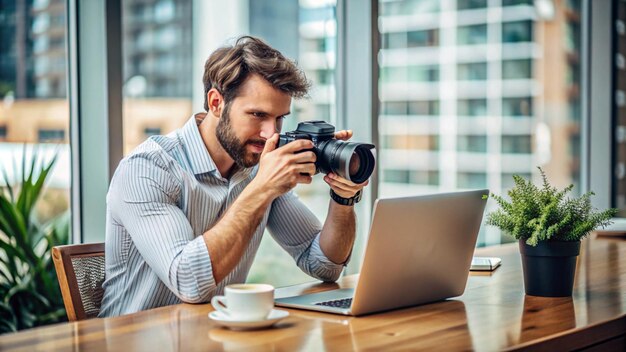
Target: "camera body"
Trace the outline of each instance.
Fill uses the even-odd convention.
[[[368,179],[373,171],[375,164],[375,158],[373,152],[375,146],[371,144],[348,142],[337,140],[334,135],[335,131],[335,127],[327,122],[318,120],[314,121],[307,121],[299,123],[296,130],[284,133],[279,136],[278,148],[299,139],[307,139],[312,141],[315,146],[311,149],[316,155],[317,159],[315,163],[316,167],[316,173],[322,172],[327,173],[333,172],[355,183],[361,183]]]
[[[290,142],[301,139],[307,139],[312,141],[314,145],[313,151],[315,151],[321,143],[334,138],[335,128],[334,126],[323,121],[306,121],[298,124],[296,130],[288,132],[279,136],[278,148]]]

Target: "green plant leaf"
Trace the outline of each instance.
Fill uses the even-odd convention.
[[[551,185],[543,169],[538,168],[542,179],[542,187],[538,187],[518,175],[513,175],[514,187],[507,192],[510,202],[500,196],[491,194],[501,208],[487,215],[487,224],[498,228],[519,240],[523,240],[530,245],[536,245],[542,241],[578,241],[586,236],[593,230],[601,226],[603,227],[611,223],[611,218],[617,214],[617,209],[609,209],[602,211],[598,211],[592,207],[590,198],[594,193],[588,192],[577,198],[570,199],[565,197],[572,191],[574,186],[570,185],[561,190]]]
[[[11,184],[7,173],[5,169],[3,167],[2,171],[3,177],[5,183],[5,187],[7,188],[9,196],[10,201],[13,202],[14,202],[14,195],[13,188]]]
[[[26,148],[24,146],[21,173],[17,185],[10,185],[6,170],[2,170],[4,180],[7,185],[7,192],[0,192],[0,333],[61,321],[65,320],[64,307],[50,252],[53,246],[67,243],[69,236],[69,212],[46,224],[39,224],[36,219],[35,206],[39,200],[47,178],[56,160],[56,155],[48,162],[42,162],[35,148],[32,154],[32,162],[26,163]]]
[[[10,305],[7,304],[0,300],[0,333],[11,332],[17,331],[17,318],[14,313]]]
[[[22,215],[14,205],[9,202],[6,198],[0,196],[0,230],[16,241],[16,249],[24,255],[20,259],[31,262],[36,262],[36,256],[30,243],[25,221]]]

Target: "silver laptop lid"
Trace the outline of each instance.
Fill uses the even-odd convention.
[[[400,198],[380,199],[376,201],[369,237],[350,314],[357,315],[431,302],[461,295],[464,291],[475,246],[486,202],[485,195],[489,194],[488,189]]]

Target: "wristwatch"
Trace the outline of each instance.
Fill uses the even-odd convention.
[[[357,203],[361,200],[362,195],[362,191],[360,189],[353,197],[349,198],[345,198],[338,195],[331,189],[330,191],[330,195],[332,199],[340,205],[351,206]]]

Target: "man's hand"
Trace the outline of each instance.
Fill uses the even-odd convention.
[[[357,192],[366,186],[370,182],[368,180],[360,184],[356,184],[334,173],[330,173],[324,177],[324,181],[329,185],[336,194],[344,198],[350,198],[356,195]],[[339,140],[347,141],[351,138],[353,134],[352,130],[343,130],[335,133],[335,138]]]
[[[366,186],[370,182],[368,180],[360,184],[356,184],[340,176],[333,173],[330,173],[324,177],[324,180],[331,188],[336,194],[344,198],[349,198],[354,197],[357,193],[359,191]]]
[[[335,132],[335,138],[339,140],[346,141],[350,139],[353,135],[353,131],[351,130],[343,130]]]
[[[257,174],[251,184],[267,193],[273,199],[287,192],[293,188],[299,183],[310,184],[315,173],[316,168],[314,163],[316,159],[315,153],[311,151],[302,151],[313,148],[313,143],[309,140],[298,140],[291,142],[280,148],[276,149],[279,137],[279,134],[275,134],[267,140],[260,158],[259,167]]]

